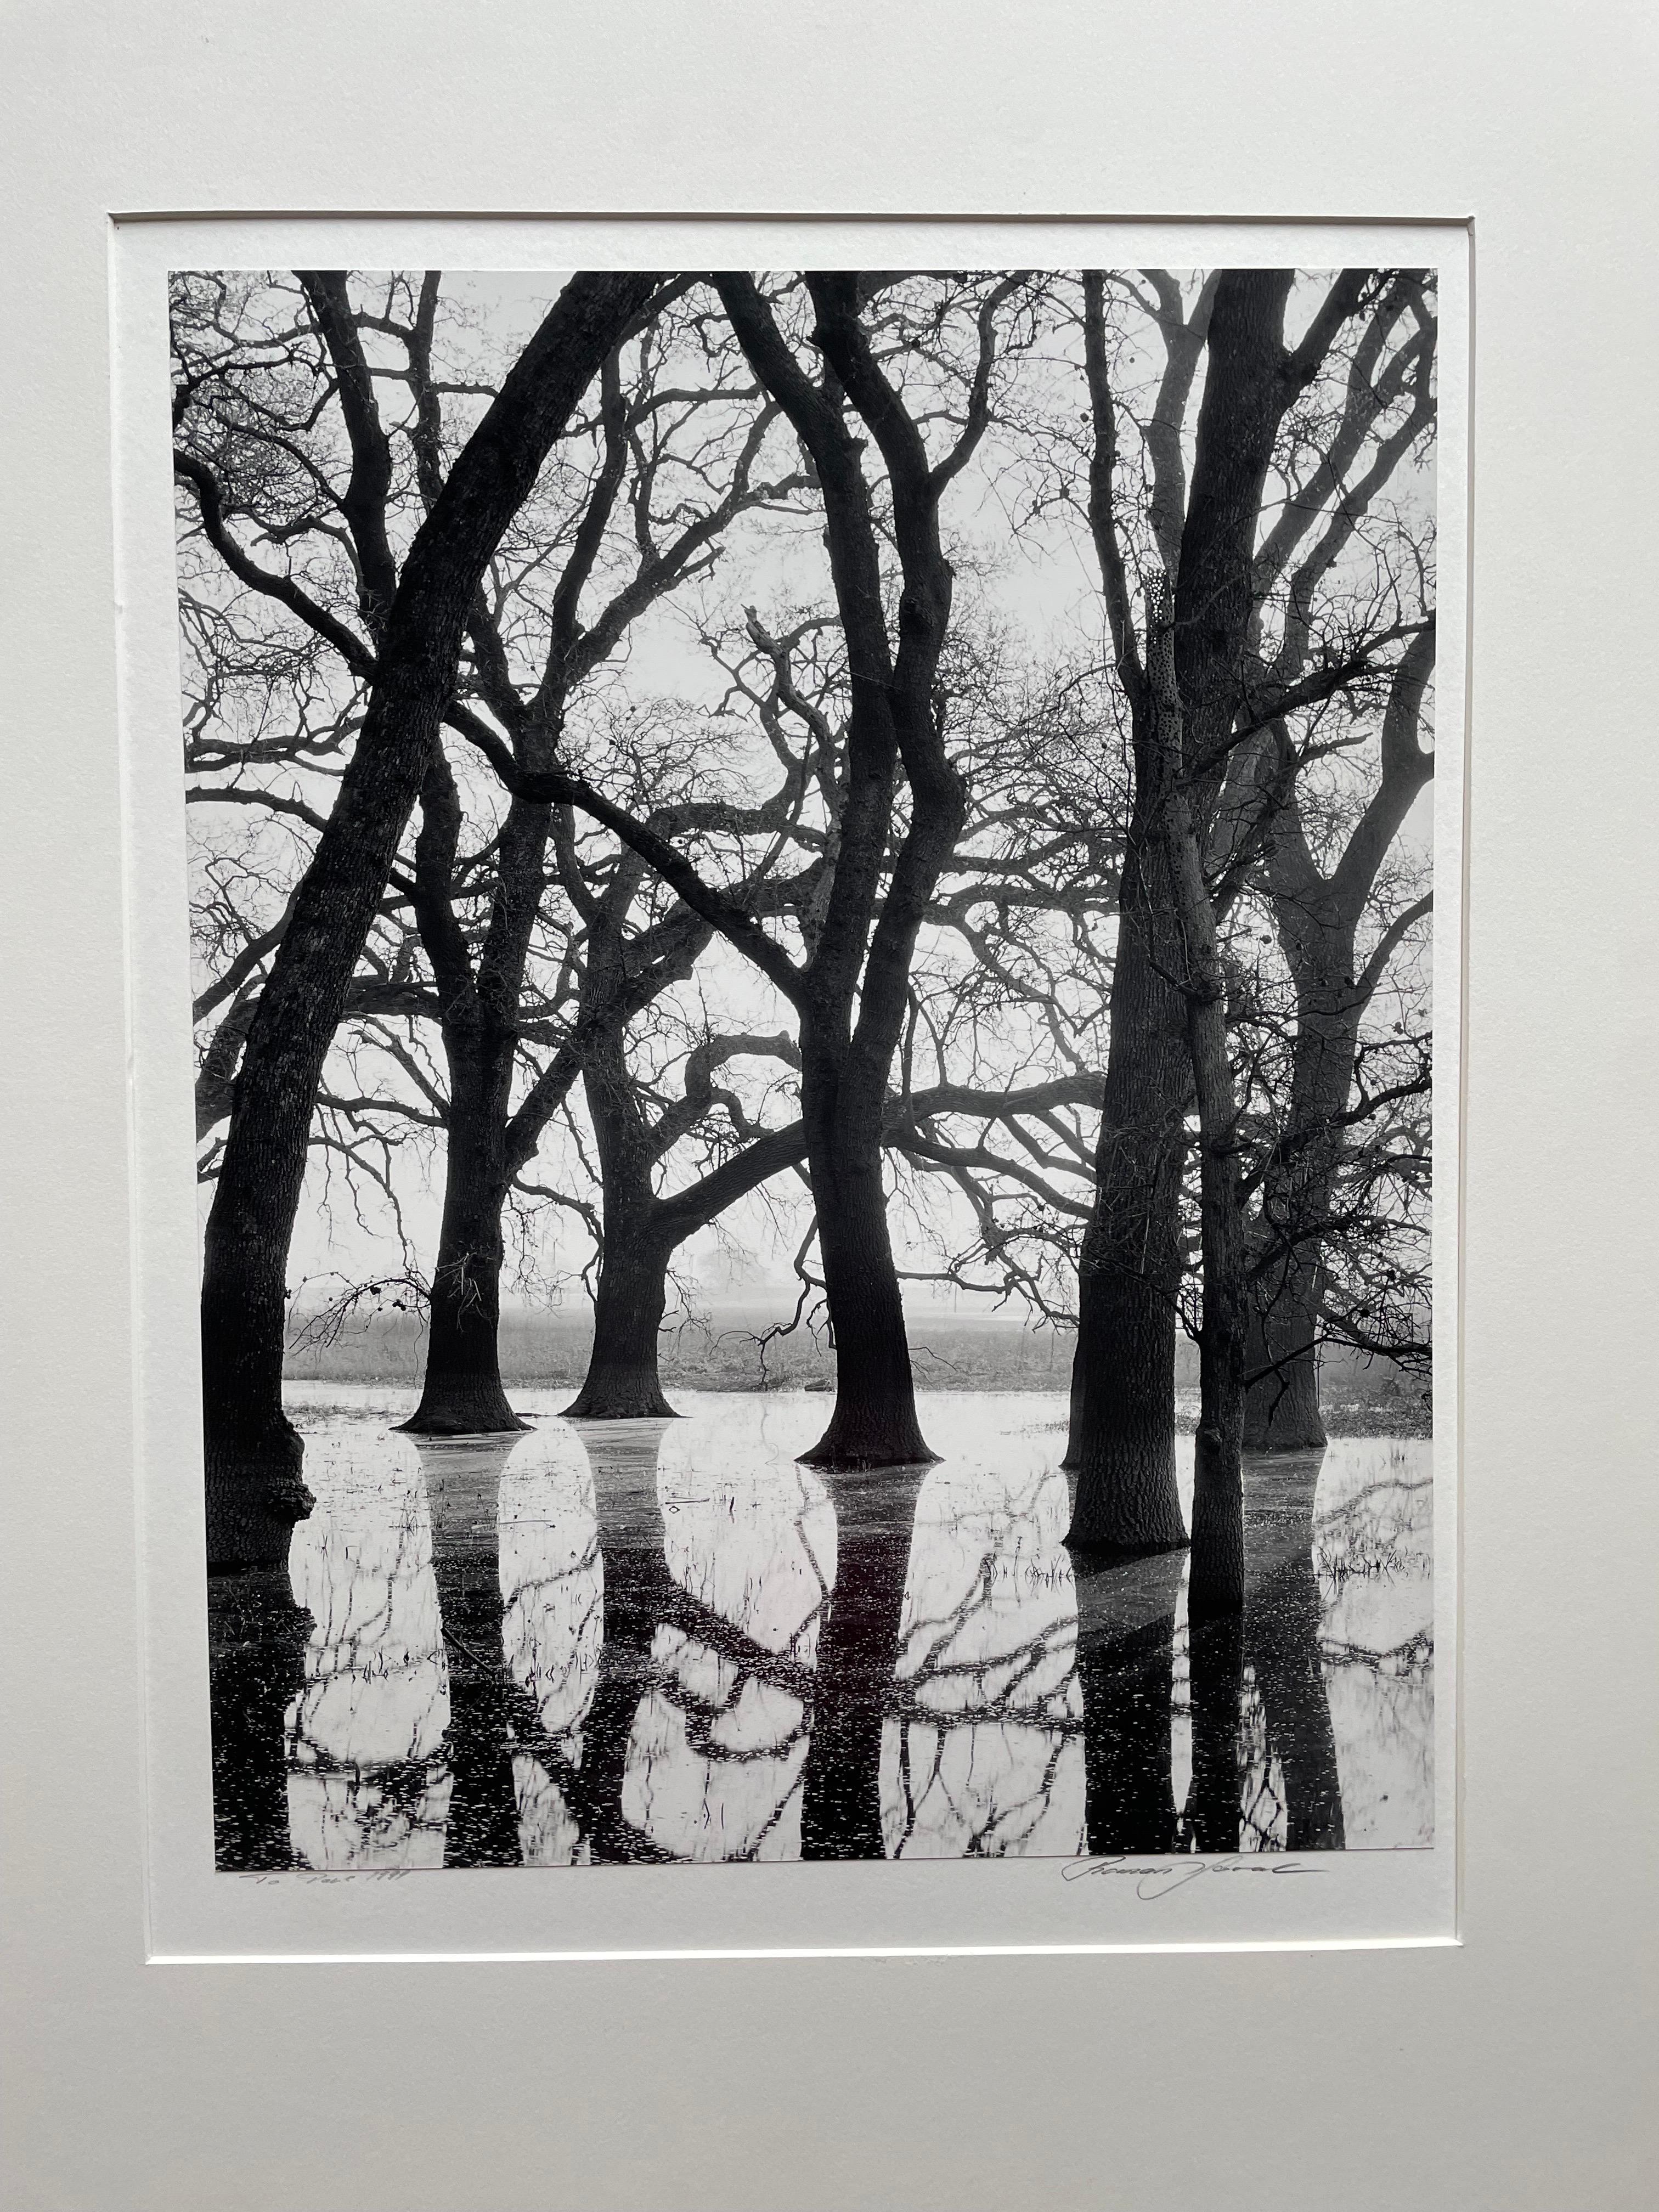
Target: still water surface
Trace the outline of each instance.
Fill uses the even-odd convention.
[[[295,1391],[315,1511],[295,1533],[287,1575],[215,1579],[211,1609],[217,1857],[221,1868],[325,1869],[1025,1855],[1152,1850],[1272,1850],[1417,1846],[1433,1840],[1431,1446],[1422,1440],[1341,1438],[1320,1453],[1256,1460],[1246,1474],[1249,1595],[1243,1622],[1189,1632],[1183,1556],[1102,1566],[1065,1548],[1064,1399],[1032,1394],[928,1393],[921,1403],[937,1467],[829,1476],[795,1463],[824,1417],[819,1396],[685,1395],[680,1420],[570,1425],[532,1393],[530,1434],[441,1443],[392,1434],[403,1400],[368,1386],[316,1385]],[[1183,1504],[1190,1502],[1191,1439],[1182,1439]]]

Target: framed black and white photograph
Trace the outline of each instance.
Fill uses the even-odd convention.
[[[308,112],[301,23],[196,36],[164,8],[175,75],[112,50],[65,100],[121,125],[84,178],[38,132],[25,159],[67,247],[20,252],[43,307],[20,376],[18,626],[17,1091],[8,1358],[20,1360],[20,1740],[11,2130],[28,2205],[920,2204],[1636,2205],[1651,2171],[1635,2089],[1654,1763],[1618,1709],[1652,1676],[1640,1450],[1639,1102],[1653,901],[1641,856],[1642,449],[1619,428],[1653,285],[1634,273],[1632,88],[1596,64],[1606,232],[1540,197],[1471,15],[1431,78],[1377,25],[1243,55],[1261,131],[1157,132],[1127,92],[1180,59],[1057,12],[969,55],[924,16],[898,30],[939,130],[896,143],[892,67],[805,25],[773,54],[655,20],[624,88],[524,28],[558,107],[434,9],[418,55],[333,24],[341,77]],[[1538,54],[1505,63],[1542,136],[1571,128]],[[71,2131],[51,2058],[111,2085],[96,2123]],[[335,109],[349,82],[398,88],[353,143]],[[731,120],[771,67],[805,106]],[[1338,129],[1338,86],[1374,86],[1376,129]],[[164,119],[191,106],[215,153],[192,169]],[[1281,148],[1270,194],[1245,141]]]
[[[821,1935],[808,1886],[601,1880],[599,1869],[973,1863],[878,1907],[887,1942],[1126,1933],[1450,1933],[1452,1709],[1434,1562],[1450,1546],[1449,1360],[1435,1373],[1435,1276],[1453,1308],[1455,1117],[1435,1117],[1435,998],[1457,1004],[1463,476],[1440,452],[1465,447],[1466,236],[1358,234],[1364,263],[1298,268],[1324,235],[1263,234],[1281,265],[1203,265],[1222,231],[1140,240],[1080,225],[1019,240],[1085,264],[929,274],[1012,241],[921,226],[911,270],[390,272],[172,268],[166,277],[181,694],[156,726],[185,774],[137,777],[183,820],[195,1036],[204,1481],[155,1455],[158,1509],[204,1505],[215,1870],[221,1875],[563,1868],[567,1880],[490,1893],[507,1944],[731,1940],[732,1915],[787,1948]],[[362,1887],[217,1881],[207,1927],[350,1929]],[[805,225],[754,234],[752,258],[817,260],[843,239]],[[203,1854],[151,1864],[158,1936]],[[199,1651],[192,1707],[155,1711],[155,1740],[202,1746]],[[453,1909],[420,1883],[374,1906],[380,1927]],[[835,1934],[857,1948],[872,1934],[868,1879],[848,1887]],[[157,1762],[156,1814],[184,1826],[183,1751]],[[157,1628],[200,1613],[159,1554]],[[1438,676],[1441,568],[1454,578],[1449,684]],[[160,1114],[140,1171],[173,1164]],[[160,310],[149,269],[119,292]]]

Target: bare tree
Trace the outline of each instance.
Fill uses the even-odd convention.
[[[503,1204],[578,1066],[603,1099],[616,1096],[626,1018],[643,1003],[642,978],[659,988],[684,971],[708,935],[688,908],[665,922],[631,976],[623,975],[622,934],[637,872],[624,865],[605,899],[590,900],[573,859],[560,866],[565,889],[587,924],[586,990],[571,1049],[514,1109],[512,1099],[525,978],[554,825],[550,803],[515,794],[499,831],[494,901],[481,945],[470,947],[454,911],[453,878],[461,817],[455,781],[440,749],[429,771],[416,854],[416,915],[441,997],[449,1083],[445,1212],[433,1283],[426,1384],[410,1428],[438,1433],[517,1426],[500,1382],[497,1346]],[[471,611],[471,686],[506,732],[516,767],[532,772],[556,759],[574,696],[618,647],[638,616],[714,559],[722,532],[741,514],[787,500],[805,479],[756,482],[753,470],[775,410],[747,407],[751,392],[720,378],[690,392],[664,366],[674,362],[674,334],[659,314],[641,333],[631,380],[613,352],[602,368],[598,462],[574,521],[556,532],[532,523],[514,586],[478,594]],[[430,500],[439,495],[438,400],[431,375],[429,279],[407,343],[421,427],[417,449]],[[586,620],[582,613],[618,509],[626,518],[631,561]],[[606,1251],[599,1341],[608,1342],[624,1304],[616,1253]],[[546,565],[548,539],[567,536],[568,547],[545,610],[524,585]],[[614,1212],[627,1150],[609,1115],[599,1144]],[[724,483],[692,501],[718,475],[729,445]]]
[[[908,969],[930,899],[962,826],[966,802],[937,708],[933,685],[949,624],[953,573],[939,538],[939,502],[983,437],[999,341],[998,312],[1020,289],[1014,278],[966,290],[972,356],[951,446],[939,461],[930,460],[921,428],[879,359],[860,311],[870,300],[855,276],[811,273],[805,279],[825,374],[810,378],[754,279],[720,276],[718,292],[744,350],[805,449],[822,496],[838,616],[847,640],[850,700],[833,855],[804,958],[798,963],[734,898],[709,884],[680,849],[566,770],[524,773],[495,749],[502,779],[523,795],[573,801],[612,828],[766,975],[796,1010],[799,1024],[803,1105],[827,1297],[837,1350],[837,1405],[830,1426],[808,1458],[836,1467],[911,1463],[930,1458],[917,1421],[907,1333],[886,1215],[880,1158],[888,1075],[905,1021]],[[884,461],[901,581],[896,642],[887,611],[880,536],[848,404]],[[900,773],[908,789],[908,815],[883,891]]]
[[[428,771],[454,682],[466,617],[486,562],[561,429],[606,356],[659,287],[653,275],[575,276],[544,319],[450,472],[399,573],[378,516],[382,494],[358,459],[338,502],[358,568],[365,641],[345,630],[287,574],[269,571],[273,594],[374,670],[363,726],[248,1030],[205,1243],[202,1312],[210,1558],[222,1561],[270,1556],[310,1500],[298,1474],[301,1449],[281,1401],[286,1256],[305,1169],[308,1131],[319,1081],[355,967],[411,810]],[[181,448],[179,471],[199,500],[204,526],[242,580],[257,583],[258,566],[229,533],[218,483],[205,464]],[[349,422],[365,400],[367,379],[342,376],[338,400]]]
[[[1290,272],[1227,271],[1183,314],[1178,288],[1160,283],[1152,313],[1165,336],[1165,359],[1146,439],[1148,498],[1139,516],[1116,488],[1117,428],[1103,277],[1085,276],[1085,342],[1092,436],[1089,503],[1115,664],[1127,701],[1134,772],[1095,1214],[1085,1242],[1079,1311],[1077,1540],[1138,1549],[1184,1541],[1173,1473],[1173,1339],[1182,1267],[1182,1187],[1188,1111],[1198,1106],[1206,1277],[1200,1352],[1212,1385],[1200,1423],[1206,1498],[1218,1498],[1226,1550],[1243,1547],[1232,1489],[1239,1446],[1249,1285],[1223,950],[1215,929],[1258,859],[1275,810],[1307,757],[1293,746],[1238,799],[1236,769],[1259,732],[1371,674],[1409,628],[1395,595],[1341,639],[1316,631],[1309,604],[1331,563],[1314,568],[1295,613],[1303,649],[1267,665],[1260,649],[1261,607],[1302,533],[1258,548],[1267,477],[1275,462],[1294,484],[1294,450],[1311,441],[1317,459],[1306,507],[1341,509],[1351,464],[1376,410],[1345,458],[1326,429],[1296,415],[1346,327],[1375,307],[1379,281],[1350,270],[1329,287],[1294,346],[1283,335]],[[1204,378],[1188,479],[1179,425],[1194,372],[1192,326],[1202,318]],[[1216,1568],[1224,1586],[1242,1574],[1242,1550]]]

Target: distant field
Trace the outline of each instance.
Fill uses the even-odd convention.
[[[834,1354],[805,1328],[763,1341],[781,1317],[775,1309],[724,1306],[700,1319],[665,1328],[660,1346],[661,1376],[668,1387],[728,1390],[834,1386]],[[999,1315],[952,1315],[921,1310],[908,1319],[918,1386],[956,1389],[1065,1389],[1073,1348],[1070,1334],[1027,1328]],[[1322,1367],[1322,1399],[1332,1433],[1428,1434],[1431,1424],[1425,1382],[1387,1361],[1330,1352]],[[331,1345],[290,1349],[284,1372],[293,1379],[400,1382],[417,1380],[424,1360],[425,1327],[416,1315],[378,1314],[349,1324]],[[584,1313],[553,1310],[507,1311],[501,1324],[501,1373],[508,1386],[576,1387],[585,1372],[592,1337],[591,1318]],[[1188,1424],[1197,1411],[1197,1347],[1183,1340],[1177,1348],[1176,1379],[1181,1413]]]

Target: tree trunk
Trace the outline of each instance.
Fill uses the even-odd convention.
[[[431,1284],[428,1353],[422,1395],[417,1411],[404,1426],[412,1434],[438,1436],[514,1432],[528,1427],[507,1402],[499,1371],[500,1276],[504,1255],[501,1216],[507,1182],[503,1154],[514,1048],[513,1036],[482,1036],[477,1000],[470,994],[464,1018],[444,1025],[450,1080],[445,1198],[437,1262]]]
[[[1200,860],[1236,714],[1253,599],[1252,557],[1265,477],[1277,431],[1301,374],[1281,345],[1288,271],[1229,270],[1218,283],[1207,334],[1208,363],[1176,576],[1148,580],[1144,670],[1128,643],[1129,610],[1111,493],[1113,428],[1103,359],[1090,362],[1097,444],[1091,474],[1091,511],[1132,719],[1135,793],[1125,867],[1097,1206],[1084,1249],[1080,1330],[1088,1347],[1074,1542],[1150,1547],[1181,1541],[1172,1474],[1174,1323],[1182,1116],[1198,1069],[1182,1066],[1198,1056],[1191,1033],[1194,932],[1200,908],[1215,932]],[[1203,1418],[1194,1508],[1194,1589],[1231,1573],[1231,1536],[1219,1550],[1206,1537],[1205,1569],[1196,1560],[1199,1515],[1225,1505],[1236,1470],[1239,1419]],[[1208,1272],[1205,1295],[1211,1388],[1236,1369],[1242,1386],[1242,1343],[1223,1348],[1219,1333],[1243,1322],[1231,1310],[1238,1274],[1212,1328]],[[1171,803],[1178,794],[1188,814],[1177,838]],[[1218,1013],[1224,1073],[1224,1004]]]
[[[1264,1178],[1255,1238],[1267,1261],[1255,1285],[1245,1427],[1246,1445],[1257,1449],[1315,1449],[1327,1442],[1318,1396],[1316,1340],[1323,1291],[1323,1226],[1329,1216],[1341,1143],[1340,1120],[1349,1096],[1360,1019],[1367,995],[1352,982],[1353,934],[1328,898],[1310,897],[1296,917],[1295,933],[1281,928],[1295,975],[1297,1004],[1290,1109],[1279,1152]]]
[[[210,1310],[204,1303],[203,1317],[204,1410],[207,1559],[210,1574],[242,1567],[276,1567],[285,1556],[294,1525],[308,1516],[315,1500],[302,1480],[302,1440],[280,1408],[285,1306],[280,1291],[271,1306],[272,1272],[246,1249],[220,1255]],[[256,1330],[264,1355],[252,1357]]]
[[[403,1426],[409,1433],[441,1437],[518,1431],[531,1425],[514,1413],[505,1395],[499,1368],[500,1276],[503,1255],[500,1192],[485,1180],[457,1176],[452,1164],[444,1210],[438,1261],[430,1290],[428,1346],[422,1394],[416,1413]]]
[[[891,1247],[883,1185],[879,1117],[857,1112],[842,1072],[830,1065],[803,1021],[803,1107],[827,1301],[836,1357],[836,1401],[829,1427],[801,1460],[817,1467],[851,1469],[932,1463],[935,1459],[921,1432],[902,1295]]]
[[[1346,1139],[1343,1121],[1351,1097],[1360,1025],[1383,972],[1387,945],[1427,902],[1403,909],[1363,970],[1356,963],[1356,934],[1377,876],[1401,822],[1431,772],[1432,758],[1417,743],[1416,728],[1436,646],[1432,627],[1419,631],[1394,672],[1382,738],[1382,779],[1330,876],[1322,873],[1307,843],[1294,792],[1277,822],[1268,866],[1279,940],[1294,981],[1297,1000],[1290,1109],[1276,1156],[1268,1164],[1253,1235],[1260,1258],[1245,1431],[1247,1446],[1271,1449],[1314,1449],[1327,1441],[1318,1400],[1316,1341],[1326,1285],[1324,1245]]]
[[[1166,979],[1173,965],[1164,872],[1150,854],[1126,866],[1120,945],[1110,1000],[1110,1038],[1093,1214],[1085,1234],[1079,1272],[1079,1312],[1071,1449],[1079,1474],[1068,1543],[1130,1553],[1178,1548],[1187,1541],[1175,1474],[1175,1358],[1180,1275],[1179,1206],[1189,1081],[1179,997]]]
[[[1231,1060],[1226,978],[1183,766],[1182,707],[1177,683],[1173,611],[1167,589],[1153,586],[1147,594],[1147,736],[1143,776],[1180,927],[1179,997],[1184,1006],[1186,1047],[1199,1123],[1200,1195],[1203,1304],[1200,1333],[1200,1412],[1195,1444],[1189,1611],[1193,1618],[1243,1608],[1244,1583],[1242,1451],[1248,1280],[1238,1160],[1238,1105]]]
[[[847,775],[829,902],[807,967],[800,1006],[803,1110],[826,1292],[837,1356],[837,1402],[828,1430],[804,1459],[810,1464],[850,1468],[931,1462],[916,1413],[902,1305],[885,1216],[880,1169],[886,1084],[908,1008],[908,980],[917,936],[965,818],[966,789],[947,752],[936,682],[951,614],[954,574],[939,532],[942,489],[983,433],[984,416],[965,430],[951,465],[932,465],[921,433],[877,362],[860,322],[858,281],[847,271],[806,277],[817,316],[816,340],[828,372],[822,386],[808,381],[750,279],[716,278],[730,319],[757,373],[789,416],[816,465],[824,499],[825,540],[849,662]],[[880,451],[889,475],[893,537],[902,572],[895,655],[885,613],[878,538],[860,452],[842,409],[847,398]],[[900,761],[910,795],[910,819],[880,896]]]
[[[1251,1311],[1246,1359],[1247,1373],[1255,1378],[1247,1385],[1243,1430],[1243,1446],[1252,1451],[1291,1451],[1319,1449],[1328,1441],[1319,1398],[1316,1339],[1318,1304],[1316,1286],[1307,1280],[1307,1270],[1285,1267],[1275,1271],[1258,1296],[1267,1302],[1267,1312]]]
[[[665,1304],[665,1275],[674,1242],[658,1232],[651,1137],[627,1061],[625,1018],[595,1018],[582,1043],[583,1082],[599,1153],[603,1203],[603,1240],[590,1365],[580,1393],[566,1412],[566,1418],[606,1419],[672,1417],[674,1410],[664,1398],[658,1374],[658,1335]],[[597,916],[591,926],[585,998],[602,1005],[614,994],[623,969],[620,930]]]
[[[595,1309],[593,1343],[585,1380],[576,1400],[564,1410],[566,1419],[599,1420],[673,1417],[675,1411],[663,1394],[659,1374],[659,1334],[666,1301],[667,1249],[635,1234],[626,1218],[612,1226],[608,1210]]]
[[[1080,1466],[1084,1432],[1086,1371],[1079,1330],[1079,1339],[1074,1348],[1069,1382],[1066,1446],[1060,1464],[1062,1471],[1074,1474]]]
[[[422,826],[416,848],[416,912],[443,1008],[442,1030],[448,1073],[445,1202],[430,1296],[430,1327],[422,1399],[407,1429],[416,1434],[502,1433],[525,1428],[507,1400],[499,1373],[500,1276],[504,1256],[501,1215],[514,1168],[509,1155],[509,1115],[526,961],[540,899],[550,810],[515,799],[500,838],[498,878],[485,942],[476,968],[454,913],[453,894],[461,806],[452,774],[440,748],[422,793]]]
[[[386,623],[366,719],[251,1025],[204,1246],[202,1338],[210,1560],[254,1563],[280,1559],[289,1528],[311,1503],[298,1476],[298,1440],[283,1413],[281,1389],[287,1255],[304,1177],[315,1096],[349,982],[433,753],[453,687],[467,611],[485,565],[571,410],[628,324],[656,289],[653,275],[574,276],[522,355],[458,460],[412,547]]]

